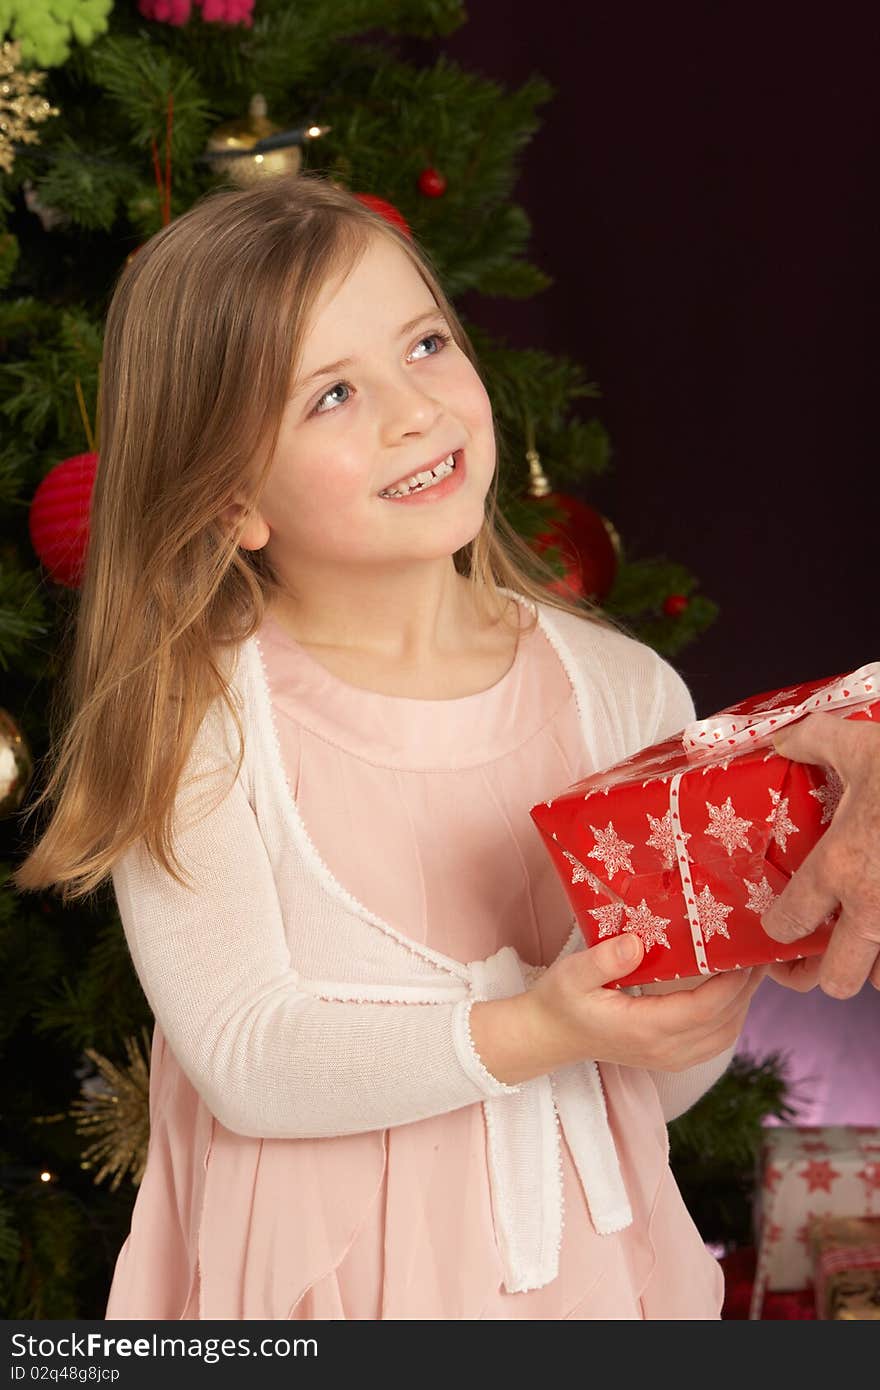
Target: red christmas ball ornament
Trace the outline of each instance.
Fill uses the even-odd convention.
[[[528,450],[531,474],[528,495],[531,505],[548,510],[548,523],[545,529],[529,540],[529,544],[539,555],[552,548],[559,551],[565,570],[564,577],[548,587],[564,596],[576,595],[601,602],[611,590],[617,571],[619,552],[619,539],[614,528],[598,511],[573,497],[551,490],[536,450]]]
[[[391,224],[397,226],[411,241],[413,237],[411,229],[402,215],[393,204],[375,195],[363,193],[354,193],[353,196],[366,207],[380,215]]]
[[[437,170],[429,166],[421,171],[418,178],[418,187],[424,196],[435,198],[443,195],[447,188],[447,179]]]
[[[41,563],[56,583],[76,589],[81,582],[88,542],[90,507],[99,454],[90,452],[73,456],[56,465],[38,484],[30,506],[28,520],[31,543]]]
[[[670,594],[664,599],[663,606],[663,610],[666,615],[672,617],[678,617],[689,607],[689,600],[687,596],[682,594]]]

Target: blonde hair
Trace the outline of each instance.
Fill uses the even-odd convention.
[[[457,344],[479,371],[476,354],[423,249],[381,216],[316,172],[268,179],[253,189],[214,189],[140,248],[118,277],[106,318],[100,390],[100,455],[91,503],[89,543],[69,649],[54,689],[50,717],[49,780],[27,815],[49,800],[54,808],[40,839],[10,878],[19,891],[57,890],[65,903],[95,893],[123,852],[141,837],[154,859],[183,883],[173,847],[173,813],[178,786],[204,716],[218,698],[227,705],[239,734],[237,777],[244,755],[244,735],[221,656],[257,631],[280,580],[264,551],[240,549],[238,539],[270,470],[291,378],[301,355],[311,310],[327,279],[354,266],[374,235],[389,237],[408,256],[446,316]],[[511,605],[499,588],[605,624],[594,604],[549,590],[558,577],[517,534],[497,508],[498,462],[478,535],[454,556],[454,565],[503,622]],[[240,498],[248,499],[233,530],[220,514]],[[503,443],[495,423],[498,456]]]

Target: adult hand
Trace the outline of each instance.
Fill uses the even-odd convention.
[[[812,933],[839,904],[841,910],[824,955],[770,966],[767,974],[779,983],[798,990],[808,990],[818,984],[827,995],[845,1000],[857,993],[867,980],[880,990],[880,725],[867,721],[852,721],[827,713],[814,713],[780,731],[773,740],[776,750],[791,760],[830,767],[838,774],[845,788],[829,828],[761,919],[765,930],[774,940],[789,943]]]

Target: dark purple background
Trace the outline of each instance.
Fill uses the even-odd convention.
[[[597,407],[615,448],[614,472],[591,487],[590,497],[641,555],[666,554],[691,568],[722,609],[717,625],[675,660],[703,716],[752,692],[844,671],[880,657],[875,611],[879,513],[873,500],[878,440],[874,405],[878,332],[880,16],[866,3],[833,6],[590,3],[539,7],[502,0],[474,0],[468,23],[446,40],[405,46],[428,62],[439,50],[510,89],[538,72],[556,86],[555,99],[539,111],[543,126],[525,149],[514,197],[533,221],[530,257],[555,279],[555,286],[529,302],[479,301],[479,321],[517,346],[563,352],[583,362],[604,393]],[[761,1055],[773,1047],[790,1050],[790,1074],[802,1087],[802,1122],[880,1122],[880,994],[867,986],[854,1001],[834,1001],[817,990],[801,996],[767,981],[754,1000],[741,1047]]]
[[[477,0],[465,25],[447,40],[407,45],[429,59],[440,50],[510,90],[538,72],[556,87],[556,97],[538,111],[543,125],[523,151],[515,197],[533,221],[529,257],[556,280],[553,287],[528,302],[479,300],[480,321],[518,346],[564,352],[583,362],[604,393],[597,407],[615,450],[612,474],[592,486],[591,497],[641,555],[664,554],[689,566],[722,609],[718,624],[676,659],[703,716],[750,693],[846,671],[880,656],[875,620],[877,511],[865,502],[878,465],[874,388],[880,359],[877,349],[880,18],[864,6],[734,5],[556,4],[543,11],[506,0]]]

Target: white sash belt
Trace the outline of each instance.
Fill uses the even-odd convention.
[[[563,1212],[562,1158],[559,1129],[565,1137],[583,1188],[594,1227],[599,1234],[611,1234],[631,1224],[632,1216],[608,1122],[600,1075],[595,1061],[582,1061],[523,1083],[520,1093],[495,1097],[483,1102],[487,1129],[490,1179],[496,1237],[505,1272],[504,1281],[507,1292],[524,1292],[547,1284],[558,1274]],[[525,991],[541,971],[524,963],[513,947],[505,946],[488,959],[469,963],[475,997],[488,1000],[507,997]]]

